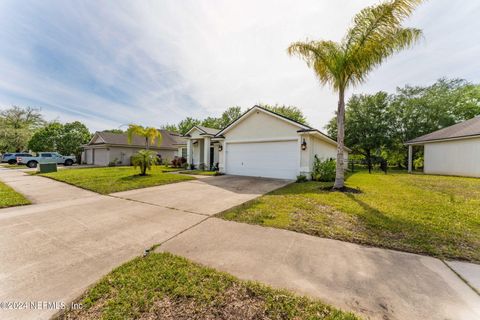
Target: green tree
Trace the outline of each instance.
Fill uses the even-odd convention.
[[[14,106],[6,110],[0,111],[0,147],[2,152],[8,151],[11,152],[19,152],[25,150],[29,140],[36,130],[42,126],[45,121],[40,113],[40,109],[25,107]]]
[[[179,122],[178,126],[177,124],[178,130],[182,135],[185,135],[190,129],[196,125],[200,125],[201,124],[201,120],[196,119],[189,117],[187,117],[187,118]]]
[[[36,131],[31,138],[28,143],[28,147],[30,151],[36,152],[53,151],[57,151],[57,145],[62,136],[64,131],[64,125],[56,121],[55,121],[49,123],[42,128]]]
[[[161,145],[162,139],[163,138],[161,133],[158,129],[151,127],[144,127],[140,125],[130,124],[127,130],[128,139],[128,143],[131,144],[134,136],[139,136],[145,139],[145,148],[148,150],[151,145],[155,144],[155,140],[157,143],[157,145]]]
[[[406,86],[401,88],[397,88],[396,93],[393,97],[389,113],[394,120],[392,127],[395,128],[392,144],[390,148],[386,152],[389,158],[389,163],[394,163],[400,166],[406,166],[407,156],[407,150],[404,142],[417,137],[474,117],[480,114],[480,86],[471,84],[464,80],[460,79],[440,79],[433,84],[425,87],[419,86]],[[417,156],[422,156],[422,152],[420,148],[415,152]]]
[[[75,121],[70,123],[66,123],[63,127],[63,131],[60,138],[57,142],[57,150],[60,154],[67,155],[75,155],[78,163],[80,163],[81,159],[82,145],[87,144],[90,140],[92,136],[87,127],[82,123],[78,121]]]
[[[392,128],[392,122],[389,113],[389,95],[384,92],[379,92],[373,95],[362,94],[352,96],[346,105],[345,118],[345,125],[348,129],[345,133],[345,143],[354,153],[363,155],[367,162],[369,172],[371,172],[372,166],[372,160],[374,156],[380,156],[383,149],[391,144]],[[337,130],[337,119],[334,117],[327,126],[327,131],[332,137],[336,138]]]
[[[279,114],[303,124],[308,125],[306,118],[303,113],[298,107],[292,106],[279,105],[277,104],[273,105],[263,104],[259,104],[259,106]]]
[[[402,50],[414,44],[421,36],[421,30],[413,28],[406,28],[401,25],[412,14],[414,10],[422,1],[418,0],[390,0],[361,10],[354,18],[352,27],[348,30],[346,35],[340,43],[329,41],[317,41],[297,42],[290,45],[287,52],[291,55],[297,55],[304,59],[309,67],[313,69],[322,85],[329,84],[338,95],[337,122],[337,149],[336,176],[334,188],[339,189],[344,188],[344,175],[345,91],[350,87],[365,81],[368,73],[394,53]]]
[[[41,129],[37,130],[28,143],[28,148],[34,152],[51,151],[55,151],[65,155],[75,155],[78,163],[80,160],[82,149],[82,145],[88,143],[91,138],[91,134],[86,126],[82,123],[78,121],[67,123],[64,125],[56,121],[49,123]]]
[[[220,118],[210,117],[208,117],[203,120],[202,119],[201,125],[206,127],[218,129],[222,129],[221,128]]]
[[[223,129],[224,128],[242,115],[241,107],[237,106],[233,107],[230,107],[221,114],[219,121],[219,129]]]
[[[177,125],[173,124],[166,124],[159,127],[163,130],[167,130],[166,131],[179,133],[179,131]]]

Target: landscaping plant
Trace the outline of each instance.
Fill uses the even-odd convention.
[[[141,172],[140,174],[141,176],[145,176],[147,170],[151,170],[152,166],[156,165],[158,161],[158,159],[156,153],[152,151],[148,150],[141,150],[132,156],[131,161],[135,169],[139,167]]]
[[[329,159],[321,160],[315,155],[313,167],[312,180],[326,182],[331,182],[335,181],[336,169],[336,164],[334,160],[333,159]]]
[[[154,145],[156,140],[158,146],[160,146],[163,138],[161,132],[155,128],[151,127],[145,127],[138,125],[130,124],[127,130],[128,139],[128,143],[131,144],[134,136],[139,136],[145,139],[145,147],[148,151],[150,145]]]
[[[322,85],[329,84],[338,94],[337,125],[337,158],[336,175],[334,189],[344,189],[344,148],[345,92],[350,87],[365,82],[368,73],[390,56],[414,44],[422,36],[422,31],[414,28],[406,28],[402,26],[403,22],[410,17],[414,10],[422,1],[418,0],[390,0],[385,2],[365,8],[354,17],[353,24],[341,42],[328,41],[324,40],[318,41],[294,42],[289,47],[287,52],[291,55],[297,55],[304,59],[309,67],[313,69]]]

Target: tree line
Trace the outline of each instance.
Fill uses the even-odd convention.
[[[79,161],[83,145],[88,143],[92,136],[87,127],[82,123],[78,121],[63,124],[57,121],[46,121],[38,108],[14,106],[0,112],[0,153],[13,152],[20,152],[28,150],[35,152],[46,151],[55,151],[65,155],[75,155]]]
[[[176,124],[168,124],[161,127],[162,129],[182,134],[186,134],[193,126],[197,125],[217,129],[222,129],[241,116],[246,110],[243,111],[240,106],[233,106],[235,107],[230,107],[218,117],[208,117],[202,120],[196,118],[188,117]],[[295,106],[290,106],[275,104],[276,105],[263,104],[259,104],[259,106],[282,115],[301,123],[307,124],[306,118],[302,112],[301,109]]]
[[[393,95],[382,91],[374,94],[357,94],[352,96],[346,104],[345,119],[345,144],[353,150],[354,156],[364,159],[370,170],[375,161],[379,159],[387,160],[389,164],[405,169],[407,165],[407,147],[403,144],[407,141],[462,121],[470,119],[480,114],[480,85],[473,84],[461,79],[447,79],[443,78],[428,86],[413,86],[407,85],[397,89]],[[336,139],[337,125],[337,120],[335,116],[326,127],[328,134]],[[423,166],[423,148],[415,148],[414,163],[418,166]]]

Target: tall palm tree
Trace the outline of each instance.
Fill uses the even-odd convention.
[[[415,28],[406,28],[401,25],[413,12],[423,0],[390,0],[361,10],[353,19],[353,26],[348,29],[347,33],[340,42],[327,41],[323,40],[319,41],[296,42],[291,44],[288,49],[289,55],[296,55],[304,59],[309,67],[313,69],[321,84],[331,86],[338,95],[337,124],[337,151],[335,189],[344,189],[344,133],[345,103],[345,92],[347,88],[364,82],[369,72],[384,61],[388,57],[395,53],[411,46],[421,37],[422,31]]]
[[[128,127],[127,131],[128,139],[128,143],[131,144],[134,136],[139,136],[145,138],[145,148],[148,150],[150,146],[151,145],[155,144],[155,140],[157,140],[157,145],[160,145],[162,141],[162,136],[161,132],[157,129],[152,127],[144,127],[140,125],[130,124]]]

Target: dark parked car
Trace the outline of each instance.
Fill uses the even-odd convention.
[[[12,165],[17,163],[16,157],[32,157],[32,154],[26,153],[5,153],[2,158],[1,161],[3,163],[7,163]]]

